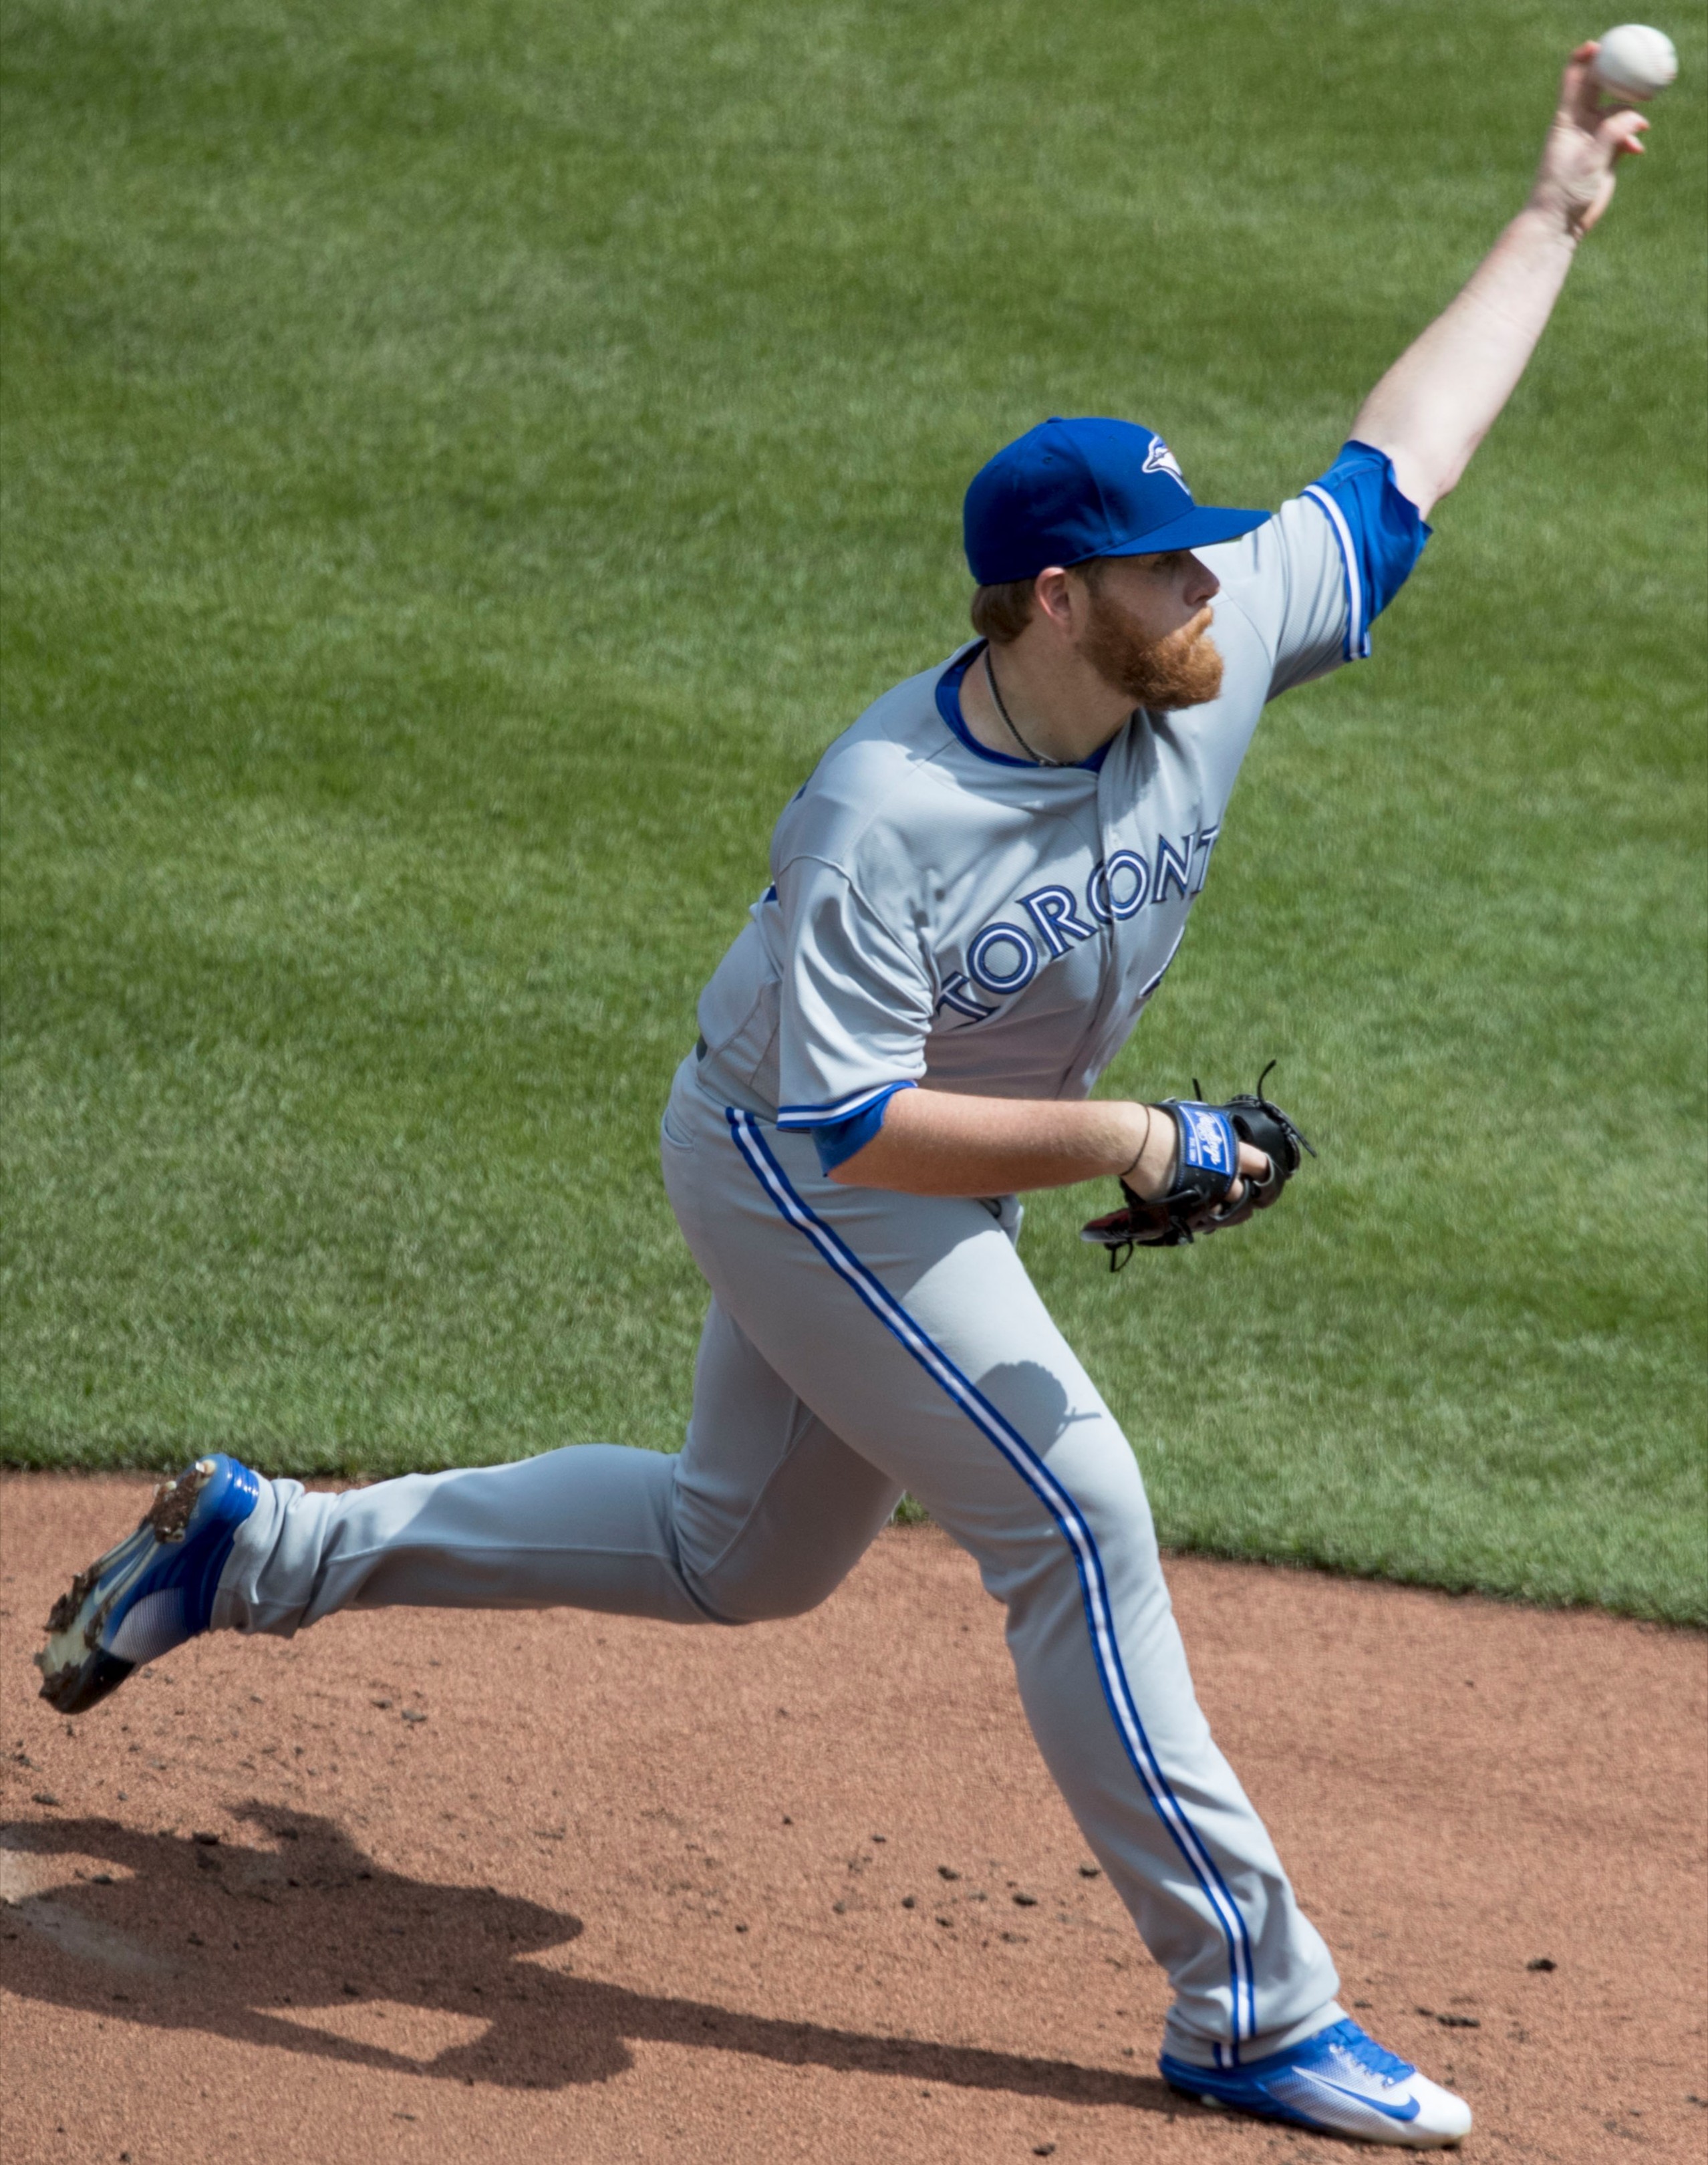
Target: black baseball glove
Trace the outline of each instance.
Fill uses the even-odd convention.
[[[1112,1272],[1122,1268],[1137,1246],[1169,1246],[1190,1243],[1197,1234],[1217,1231],[1274,1204],[1312,1147],[1287,1114],[1264,1094],[1264,1086],[1275,1063],[1272,1061],[1259,1077],[1255,1093],[1238,1095],[1218,1106],[1202,1103],[1201,1087],[1195,1077],[1195,1100],[1167,1100],[1156,1109],[1169,1114],[1175,1125],[1175,1147],[1169,1185],[1157,1198],[1143,1198],[1122,1180],[1123,1207],[1082,1227],[1081,1239],[1109,1250]],[[1269,1172],[1260,1179],[1247,1178],[1239,1202],[1231,1211],[1224,1204],[1237,1177],[1239,1142],[1249,1143],[1269,1159]]]

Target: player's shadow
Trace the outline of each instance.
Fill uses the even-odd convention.
[[[977,1377],[978,1388],[1036,1451],[1046,1451],[1069,1427],[1103,1418],[1100,1409],[1074,1410],[1059,1377],[1038,1362],[1023,1360],[996,1363]]]
[[[513,1895],[407,1878],[369,1859],[331,1820],[255,1805],[239,1815],[271,1839],[268,1847],[206,1844],[96,1819],[14,1825],[0,1837],[0,1972],[11,1991],[55,2006],[434,2078],[548,2089],[609,2078],[632,2066],[632,2040],[698,2046],[769,2059],[1085,2104],[1113,2104],[1171,2114],[1180,2104],[1158,2080],[1067,2062],[752,2015],[688,1999],[646,1994],[519,1958],[572,1942],[584,1929],[579,1918]],[[434,2031],[458,2033],[434,2050]]]

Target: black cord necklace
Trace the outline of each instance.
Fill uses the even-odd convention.
[[[1033,763],[1043,767],[1054,768],[1062,766],[1065,762],[1049,758],[1035,751],[1022,735],[1006,707],[995,674],[991,646],[987,642],[984,651],[984,661],[988,682],[1000,714],[1017,742]]]

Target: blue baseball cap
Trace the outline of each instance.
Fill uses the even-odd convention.
[[[975,477],[964,499],[964,549],[975,581],[982,586],[1033,578],[1050,565],[1066,566],[1095,557],[1132,556],[1206,546],[1238,538],[1268,520],[1268,512],[1196,505],[1177,461],[1161,437],[1138,424],[1113,419],[1052,417],[998,452]]]

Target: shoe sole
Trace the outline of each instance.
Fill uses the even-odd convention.
[[[136,1530],[81,1572],[55,1604],[45,1626],[49,1643],[34,1657],[45,1678],[39,1694],[63,1715],[82,1711],[117,1689],[137,1664],[104,1650],[98,1642],[117,1604],[145,1571],[160,1545],[176,1545],[185,1538],[197,1499],[218,1468],[212,1457],[201,1459],[176,1479],[162,1483]]]
[[[1236,2114],[1276,2126],[1294,2127],[1347,2142],[1392,2149],[1408,2149],[1415,2152],[1431,2150],[1456,2149],[1463,2138],[1458,2136],[1431,2136],[1417,2141],[1403,2135],[1374,2131],[1356,2133],[1323,2126],[1282,2108],[1270,2110],[1239,2104],[1185,2087],[1173,2078],[1164,2078],[1167,2087],[1179,2098],[1212,2111]]]

